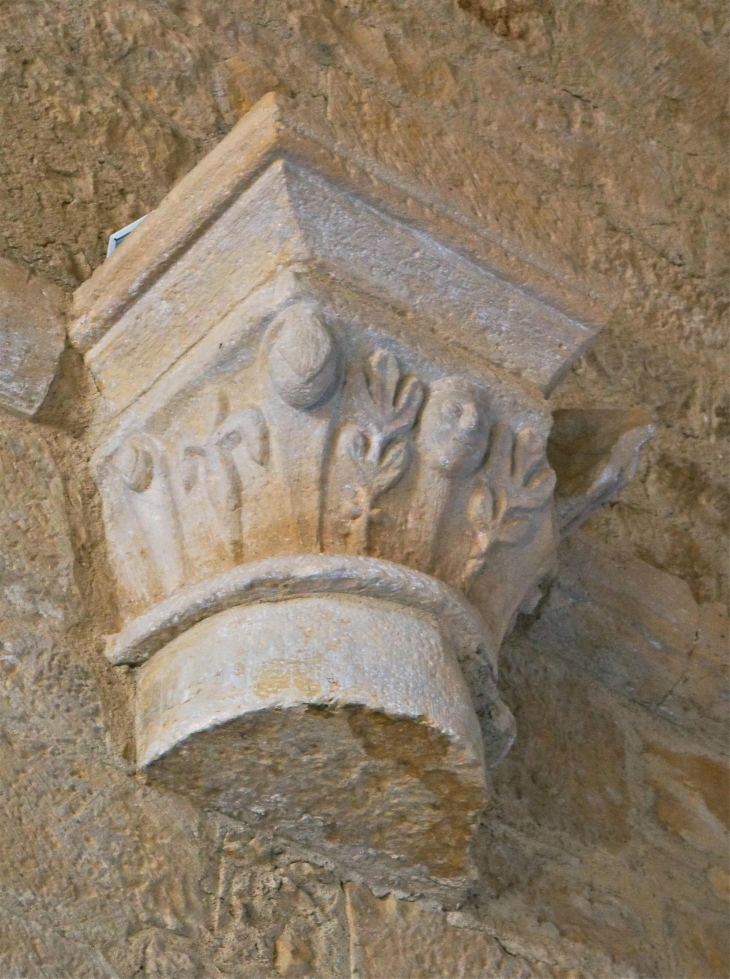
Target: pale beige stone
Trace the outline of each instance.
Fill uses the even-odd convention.
[[[556,955],[543,948],[540,957],[537,948],[529,956],[514,947],[523,943],[513,937],[499,936],[471,914],[459,912],[448,913],[413,902],[399,900],[394,896],[376,897],[362,884],[346,884],[345,889],[350,930],[351,972],[354,979],[508,979],[587,979],[591,977],[629,977],[634,971],[625,966],[616,966],[606,957],[580,962],[580,948],[573,948],[573,955]]]
[[[73,336],[101,390],[93,462],[124,627],[107,645],[110,661],[137,665],[137,764],[150,780],[177,788],[196,800],[326,855],[342,872],[404,890],[468,884],[470,840],[487,796],[482,767],[499,763],[515,738],[514,718],[497,691],[499,646],[518,612],[533,610],[556,558],[555,474],[545,454],[552,417],[544,397],[596,332],[569,314],[561,282],[549,302],[538,287],[542,274],[526,265],[519,285],[455,248],[463,239],[437,239],[403,219],[387,179],[364,185],[347,155],[335,154],[291,115],[289,102],[266,97],[169,196],[76,296]],[[277,737],[282,744],[312,743],[313,774],[292,762],[262,774],[260,763]],[[377,732],[376,775],[346,726],[353,711]],[[422,736],[431,748],[437,775],[425,761],[404,770],[403,753]],[[599,498],[622,486],[634,463],[620,463]],[[350,813],[343,803],[349,785],[369,801]],[[452,846],[433,830],[433,819],[449,822]],[[324,771],[331,772],[332,798],[317,795]],[[374,777],[383,790],[368,797],[362,786]],[[268,682],[266,660],[280,664]]]
[[[727,277],[725,97],[727,66],[723,3],[605,5],[478,0],[450,4],[436,0],[372,5],[278,2],[259,4],[202,0],[154,6],[137,0],[69,0],[62,18],[54,0],[17,0],[2,11],[2,249],[72,287],[102,261],[106,234],[150,210],[236,119],[224,63],[235,53],[262,78],[272,71],[303,101],[318,103],[351,142],[493,227],[496,233],[527,237],[578,266],[607,269],[623,293],[620,309],[594,351],[568,378],[563,404],[645,404],[662,424],[638,483],[590,528],[612,546],[687,579],[697,599],[720,599],[728,565],[724,509],[728,456],[723,440],[728,428],[725,301]],[[17,900],[18,917],[35,919],[43,936],[55,930],[102,951],[116,942],[118,974],[211,975],[214,968],[195,962],[214,926],[185,913],[187,868],[194,854],[216,852],[206,833],[167,840],[179,812],[171,795],[147,791],[125,811],[101,734],[73,753],[73,784],[60,775],[59,763],[79,742],[79,711],[95,699],[95,682],[81,677],[63,688],[66,659],[59,643],[52,656],[59,673],[32,669],[28,656],[12,676],[26,675],[14,737],[29,744],[16,777],[3,784],[3,817],[14,799],[24,806],[18,832],[2,847],[3,913]],[[640,826],[632,822],[625,848],[625,884],[639,937],[633,946],[608,912],[596,917],[591,944],[623,943],[633,961],[646,954],[642,976],[728,976],[727,954],[713,954],[729,931],[710,894],[702,892],[704,864],[678,836],[667,856],[645,843]],[[219,964],[228,976],[273,975],[270,945],[282,923],[294,920],[309,943],[328,941],[328,919],[285,897],[266,855],[254,873],[239,854],[230,855],[221,886],[215,862],[205,887],[221,922]],[[505,884],[518,899],[527,893],[535,870],[570,902],[585,886],[574,869],[577,855],[598,894],[622,876],[622,861],[590,863],[572,835],[559,841],[542,821],[530,849],[519,834],[505,863]],[[523,719],[548,707],[550,721],[531,735],[549,750],[567,720],[586,717],[579,677],[561,718],[560,684],[544,690],[538,674],[526,701],[528,680],[512,684],[509,697]],[[89,784],[95,803],[77,838],[67,813],[93,756],[105,761]],[[554,806],[586,836],[602,823],[596,808],[587,812],[560,791]],[[35,523],[29,536],[17,534],[11,554],[39,566]],[[59,694],[68,723],[64,736],[42,746]],[[65,959],[45,944],[36,963],[39,975],[61,972]],[[342,977],[347,967],[314,956],[308,974]],[[607,712],[619,726],[646,713],[615,701]],[[632,796],[641,794],[634,751],[629,738],[628,770]],[[587,743],[600,744],[603,715],[579,731]],[[58,819],[45,834],[39,821],[52,800]],[[108,887],[115,868],[125,868],[124,887]],[[76,664],[85,655],[76,635],[68,653]],[[489,821],[515,824],[514,814],[501,812]],[[190,952],[187,961],[173,954],[181,944]]]
[[[0,433],[0,539],[4,545],[0,567],[0,622],[7,622],[10,629],[14,616],[38,615],[50,624],[67,629],[81,618],[80,597],[74,575],[74,554],[70,539],[69,522],[62,478],[47,443],[33,434],[8,424]],[[6,636],[6,648],[10,661],[15,661],[14,643]]]
[[[404,889],[428,886],[429,875],[452,887],[465,885],[472,872],[464,849],[486,800],[482,735],[473,704],[479,708],[489,765],[497,763],[514,739],[513,719],[500,700],[485,663],[473,665],[474,649],[489,643],[479,619],[459,597],[430,578],[374,559],[315,556],[266,560],[208,580],[138,619],[116,649],[151,656],[137,678],[137,759],[150,780],[186,792],[202,805],[220,809],[258,828],[318,850],[342,870]],[[459,666],[460,661],[476,695],[472,698]],[[257,747],[240,752],[241,737]],[[279,750],[281,759],[272,765],[271,750]]]
[[[728,464],[724,293],[727,280],[725,92],[727,69],[721,26],[723,3],[623,9],[613,17],[605,8],[465,1],[446,11],[441,0],[409,0],[371,10],[365,23],[357,8],[314,2],[305,8],[280,0],[261,17],[255,5],[221,7],[219,0],[192,0],[157,17],[141,1],[72,0],[75,9],[99,12],[78,18],[73,76],[67,73],[65,41],[34,16],[31,0],[19,0],[6,11],[3,88],[5,179],[3,222],[6,255],[27,255],[39,271],[74,288],[86,268],[102,264],[107,234],[152,209],[239,118],[230,102],[227,61],[233,56],[250,66],[258,84],[272,74],[308,110],[315,107],[339,142],[415,187],[428,190],[436,203],[489,230],[495,243],[508,237],[519,251],[564,277],[600,269],[612,279],[612,300],[621,304],[596,349],[567,379],[561,398],[565,405],[644,405],[662,423],[658,439],[626,505],[605,510],[598,525],[601,537],[690,582],[701,600],[722,601],[727,572],[723,505]],[[38,53],[38,71],[29,87],[24,83],[26,44]],[[662,52],[660,70],[642,50],[640,35]],[[595,70],[576,79],[575,67],[595,64]],[[674,152],[672,140],[679,125],[684,135]],[[39,0],[50,17],[52,0]]]
[[[726,903],[730,904],[730,875],[728,871],[716,866],[712,866],[708,872],[708,880],[712,889],[718,898]]]
[[[556,654],[632,699],[669,713],[670,696],[684,674],[697,638],[699,610],[687,584],[638,560],[626,560],[615,550],[580,532],[561,546],[562,568],[538,619],[529,629],[530,640],[550,647]]]
[[[358,979],[422,979],[448,976],[460,979],[474,979],[485,976],[508,976],[523,979],[532,979],[536,974],[525,960],[506,954],[495,939],[481,932],[450,927],[443,912],[422,908],[415,904],[400,902],[392,895],[377,899],[362,885],[349,884],[346,889],[352,963],[352,975]]]
[[[668,934],[677,942],[677,949],[672,956],[671,974],[675,974],[700,979],[707,977],[722,979],[728,974],[730,961],[730,934],[727,913],[719,914],[707,911],[698,915],[696,906],[690,903],[669,900],[666,925]]]
[[[710,738],[719,747],[727,744],[730,716],[728,709],[730,654],[727,610],[718,603],[697,605],[686,582],[637,560],[626,560],[620,552],[581,532],[560,546],[561,568],[537,619],[529,628],[530,639],[634,702],[642,703],[682,726]]]
[[[659,744],[647,744],[643,757],[650,783],[654,790],[654,809],[657,820],[667,831],[680,837],[697,849],[720,859],[727,857],[730,825],[730,773],[727,760],[714,758],[708,755],[671,750]]]
[[[420,281],[422,315],[428,315],[428,293],[437,292],[444,260],[452,281],[452,305],[462,292],[479,283],[482,294],[472,295],[472,313],[475,305],[491,307],[490,316],[479,310],[481,329],[471,331],[471,342],[487,343],[493,361],[523,374],[548,391],[592,340],[615,303],[573,275],[574,285],[556,277],[477,226],[475,234],[458,211],[446,216],[443,208],[434,208],[434,197],[416,182],[404,187],[401,174],[373,166],[373,161],[336,140],[328,125],[301,110],[291,100],[271,94],[260,100],[206,158],[176,186],[123,249],[119,249],[78,289],[73,302],[77,322],[70,328],[71,341],[85,352],[105,335],[130,306],[152,288],[159,277],[190,250],[190,261],[198,254],[195,242],[237,199],[255,194],[256,180],[273,164],[285,161],[284,171],[291,176],[290,208],[277,216],[278,221],[299,221],[301,234],[298,254],[285,244],[277,257],[274,242],[256,241],[275,214],[270,210],[267,221],[251,226],[246,240],[249,248],[237,258],[255,275],[260,273],[261,261],[304,259],[334,265],[339,275],[354,275],[354,282],[390,291],[386,272],[391,263],[404,261]],[[359,207],[329,206],[331,214],[325,214],[322,204],[311,199],[318,188],[307,184],[308,164],[402,218],[413,219],[414,204],[424,230],[434,230],[456,246],[476,253],[479,264],[443,253],[429,255],[429,239],[415,232],[397,235],[384,253],[368,248],[368,238],[379,233]],[[445,313],[456,326],[458,318],[437,303],[432,315],[443,318]],[[524,319],[542,322],[539,341]],[[350,254],[341,247],[349,234]],[[534,303],[529,297],[534,293],[545,299]],[[435,291],[427,280],[436,273]],[[402,300],[402,287],[391,296]]]
[[[27,416],[33,416],[43,403],[57,370],[60,356],[65,344],[66,333],[64,319],[66,295],[59,287],[32,274],[22,267],[0,258],[0,405]]]
[[[720,743],[727,744],[730,733],[730,624],[727,607],[719,603],[707,603],[699,606],[696,640],[691,649],[684,674],[662,703],[662,710],[685,723],[712,734]]]
[[[0,970],[4,976],[40,977],[46,975],[51,963],[55,975],[73,976],[82,979],[120,979],[119,974],[98,950],[84,943],[70,940],[58,931],[46,929],[20,917],[13,917],[4,911],[2,927],[0,931]]]
[[[557,508],[561,537],[571,534],[595,512],[627,485],[637,472],[640,450],[656,433],[656,426],[647,413],[640,409],[627,410],[595,409],[558,409],[553,414],[554,422],[548,445],[548,458],[557,475]]]
[[[149,781],[187,793],[202,806],[216,808],[256,828],[320,851],[347,872],[408,890],[413,878],[434,877],[452,886],[463,886],[472,874],[465,848],[486,800],[481,739],[478,723],[456,658],[440,638],[436,624],[380,601],[318,597],[235,608],[203,621],[160,650],[139,673],[137,701],[137,758]],[[393,661],[382,656],[385,648],[396,652]]]
[[[491,393],[466,378],[444,376],[428,387],[417,375],[435,367],[401,346],[397,357],[385,342],[363,356],[358,330],[323,314],[298,291],[272,319],[243,332],[240,316],[229,325],[231,341],[193,350],[160,387],[133,407],[96,455],[97,474],[103,489],[106,525],[128,625],[110,650],[114,661],[138,662],[182,629],[237,602],[293,596],[295,589],[370,594],[418,608],[442,607],[441,629],[456,625],[458,654],[480,715],[489,764],[497,763],[514,739],[513,720],[496,692],[496,652],[506,622],[530,581],[523,573],[505,593],[498,556],[500,549],[528,547],[540,526],[550,531],[553,476],[545,461],[546,417],[539,401],[503,383]],[[494,631],[472,625],[479,617],[438,582],[467,590],[484,576],[492,582]],[[348,561],[302,559],[300,572],[284,562],[280,571],[264,562],[291,552],[354,555]],[[139,700],[138,748],[143,765],[147,717]],[[326,697],[357,704],[361,695],[328,689]],[[463,724],[471,724],[472,704],[456,697]],[[410,716],[430,716],[429,700],[409,707]],[[400,718],[400,709],[383,697],[381,710]],[[213,711],[196,731],[212,729],[218,722]],[[234,370],[237,384],[221,385],[219,377]],[[231,789],[246,778],[230,767]],[[315,689],[316,677],[305,670],[301,678]],[[239,718],[257,709],[240,703]],[[248,363],[248,381],[241,378],[240,362]],[[174,737],[182,741],[192,732],[180,729]],[[209,388],[201,407],[201,381]],[[363,558],[370,552],[379,555],[370,565]],[[449,735],[441,717],[435,727]]]

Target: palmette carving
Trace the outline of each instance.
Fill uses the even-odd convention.
[[[311,553],[370,555],[399,562],[468,592],[489,564],[489,556],[496,548],[520,545],[541,520],[552,497],[555,476],[545,460],[545,438],[527,427],[515,433],[498,414],[485,388],[463,377],[444,377],[427,385],[415,376],[403,373],[394,352],[378,347],[357,362],[347,364],[337,338],[313,307],[297,302],[272,319],[259,348],[256,387],[219,382],[203,392],[198,408],[181,429],[153,439],[145,434],[131,437],[114,458],[115,479],[106,479],[106,510],[113,550],[127,570],[122,582],[129,612],[137,613],[186,584],[247,562],[278,554]],[[131,552],[136,572],[129,574]]]
[[[556,481],[555,473],[547,464],[545,456],[545,444],[536,431],[526,428],[514,435],[506,424],[499,422],[493,427],[491,444],[487,460],[472,491],[467,508],[467,516],[473,531],[473,542],[463,570],[462,588],[467,591],[484,567],[491,549],[500,544],[518,544],[534,530],[536,518],[552,497]]]
[[[371,519],[379,514],[374,509],[375,501],[397,483],[408,467],[412,457],[412,444],[406,437],[414,427],[423,398],[423,385],[414,377],[402,378],[397,360],[393,354],[379,349],[372,354],[364,368],[356,373],[353,384],[357,418],[343,425],[338,442],[332,482],[335,492],[340,498],[335,514],[336,522],[334,545],[340,544],[345,553],[367,553],[368,532]]]

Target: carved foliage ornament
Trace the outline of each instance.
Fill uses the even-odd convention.
[[[134,615],[200,578],[264,557],[292,553],[369,555],[407,565],[468,593],[497,547],[512,547],[528,540],[552,499],[555,477],[546,460],[545,438],[529,427],[515,431],[495,414],[486,389],[462,377],[444,377],[429,384],[402,372],[395,354],[377,347],[358,364],[348,364],[324,321],[311,306],[299,303],[286,308],[270,326],[259,349],[261,382],[256,397],[241,403],[240,392],[220,382],[206,393],[197,410],[198,438],[187,432],[133,435],[115,452],[104,476],[106,519],[127,612]]]

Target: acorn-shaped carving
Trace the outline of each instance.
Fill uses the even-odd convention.
[[[133,491],[139,493],[143,492],[150,486],[154,472],[154,461],[151,453],[139,439],[133,438],[126,442],[117,454],[115,462],[124,484]]]
[[[464,378],[448,377],[433,383],[422,417],[418,438],[418,450],[427,467],[439,471],[448,478],[472,475],[482,463],[488,444],[489,432],[484,393],[474,384]]]
[[[298,410],[310,410],[326,402],[333,394],[338,382],[338,370],[337,353],[333,339],[319,319],[309,308],[300,305],[289,308],[281,314],[274,326],[278,328],[269,356],[269,363],[272,380],[279,395],[286,403]]]

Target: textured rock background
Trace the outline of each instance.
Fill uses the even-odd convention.
[[[318,108],[347,135],[391,165],[417,160],[424,177],[533,253],[606,273],[624,295],[613,322],[554,397],[562,405],[645,406],[661,424],[635,483],[586,530],[654,567],[630,564],[625,591],[616,588],[615,555],[574,553],[538,619],[521,627],[504,652],[504,686],[521,738],[495,777],[495,797],[478,839],[481,886],[468,907],[449,913],[370,894],[244,836],[234,823],[200,813],[175,796],[145,788],[128,772],[128,679],[103,663],[102,635],[114,622],[95,506],[80,441],[94,395],[75,355],[67,354],[51,402],[36,424],[2,416],[0,452],[0,975],[17,976],[474,976],[728,975],[726,700],[727,619],[716,601],[726,596],[727,469],[726,304],[725,5],[719,2],[631,3],[472,0],[389,3],[79,0],[19,0],[0,9],[0,253],[72,290],[103,259],[108,234],[151,209],[259,96],[275,86]]]
[[[97,520],[76,435],[84,426],[85,410],[68,412],[68,386],[85,393],[72,359],[39,423],[3,417],[0,464],[0,976],[211,977],[536,977],[725,977],[728,967],[728,816],[727,719],[708,694],[727,692],[727,617],[720,605],[697,606],[684,583],[637,561],[626,566],[623,581],[606,565],[621,559],[583,539],[568,549],[565,571],[535,621],[521,626],[504,651],[502,687],[519,723],[519,741],[493,776],[494,795],[476,840],[480,884],[464,907],[450,910],[371,894],[360,884],[344,884],[328,870],[266,845],[227,818],[203,814],[180,796],[144,786],[130,771],[128,678],[102,658],[103,635],[114,623]],[[611,653],[625,657],[618,683]],[[573,568],[583,567],[578,589]]]

